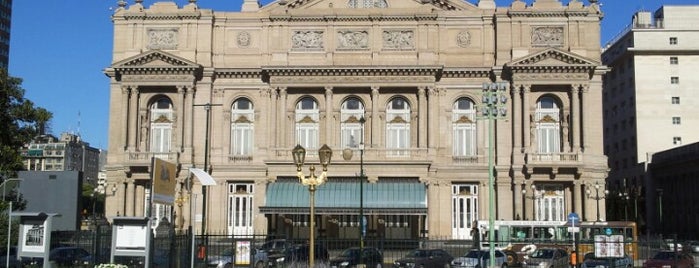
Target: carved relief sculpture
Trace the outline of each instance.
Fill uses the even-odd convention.
[[[178,45],[178,29],[147,29],[148,40],[148,44],[147,49],[177,49]]]
[[[465,48],[470,46],[471,40],[471,36],[469,32],[467,31],[462,31],[457,34],[457,45],[460,47]]]
[[[368,40],[368,31],[338,31],[337,35],[338,37],[338,49],[367,49],[369,41]]]
[[[394,30],[390,31],[383,31],[383,44],[384,48],[389,49],[414,49],[414,32],[411,30]]]
[[[250,45],[251,37],[250,33],[244,31],[237,34],[237,43],[239,47],[247,47]]]
[[[294,31],[292,38],[292,49],[323,49],[323,31]]]
[[[559,26],[543,26],[541,27],[534,27],[532,30],[531,44],[534,46],[559,46],[563,45],[563,35],[564,31],[563,27]]]

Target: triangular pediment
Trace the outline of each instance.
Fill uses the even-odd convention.
[[[131,68],[135,67],[146,68],[173,68],[177,67],[192,68],[198,68],[201,66],[194,62],[175,55],[170,53],[164,52],[160,50],[151,50],[114,63],[111,67],[116,69],[123,68]]]
[[[515,60],[505,65],[510,67],[527,66],[586,66],[595,67],[600,65],[600,63],[590,59],[568,52],[555,48],[548,48]]]
[[[352,2],[361,2],[361,4],[369,3],[368,0],[278,0],[264,6],[261,10],[268,12],[275,13],[275,11],[283,11],[284,13],[304,10],[308,11],[322,9],[324,14],[344,15],[361,14],[365,15],[370,14],[376,15],[393,13],[393,11],[412,10],[418,13],[422,10],[432,12],[436,10],[452,11],[455,10],[462,11],[466,10],[475,11],[479,10],[477,6],[465,1],[441,0],[370,0],[376,6],[370,8],[360,7],[352,7]]]

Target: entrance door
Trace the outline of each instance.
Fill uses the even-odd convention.
[[[231,183],[229,186],[228,209],[228,215],[227,224],[228,234],[238,236],[253,235],[253,194],[254,196],[253,188],[253,184],[237,183]]]
[[[471,230],[478,218],[478,200],[477,193],[478,186],[474,184],[463,184],[461,185],[453,185],[452,202],[452,238],[457,239],[472,239]]]

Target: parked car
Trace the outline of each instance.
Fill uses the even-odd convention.
[[[415,249],[402,258],[401,258],[393,262],[393,267],[398,268],[414,268],[412,267],[435,268],[442,267],[449,268],[451,262],[453,258],[449,253],[442,249]]]
[[[582,264],[582,268],[632,268],[634,265],[633,261],[631,257],[627,255],[619,258],[604,258],[596,257],[593,252],[585,253]]]
[[[681,268],[689,268],[694,267],[694,260],[692,256],[688,254],[680,252],[670,251],[667,250],[658,252],[651,258],[646,260],[643,265],[644,268],[662,268],[666,267]]]
[[[690,253],[694,253],[695,254],[699,253],[699,241],[688,241],[687,244],[686,250]]]
[[[284,239],[274,239],[264,243],[260,246],[257,248],[261,251],[266,252],[267,255],[270,255],[280,253],[285,251],[285,250],[293,245],[294,244]]]
[[[286,249],[284,252],[268,255],[268,267],[303,267],[307,266],[309,260],[310,246],[309,244],[295,244]],[[315,263],[316,265],[326,263],[329,261],[329,254],[327,249],[323,246],[319,244],[315,244],[314,257]]]
[[[532,254],[525,256],[522,265],[524,267],[557,268],[559,267],[564,268],[568,268],[569,264],[569,255],[565,250],[557,248],[537,248]]]
[[[683,246],[680,242],[673,239],[664,239],[664,240],[666,247],[665,247],[666,249],[674,252],[676,247],[677,251],[681,251],[683,250]]]
[[[490,250],[479,250],[475,249],[469,251],[465,254],[463,256],[454,258],[451,262],[451,267],[457,267],[480,268],[485,268],[490,266]],[[508,266],[506,254],[500,250],[495,250],[495,266],[504,268]]]
[[[93,259],[90,253],[84,249],[79,247],[69,246],[65,246],[63,247],[59,247],[52,249],[49,253],[49,260],[52,264],[63,267],[92,267]],[[22,262],[26,265],[39,266],[43,266],[43,258],[25,258]]]
[[[233,249],[229,249],[224,251],[219,254],[208,256],[208,266],[206,267],[226,268],[234,267],[236,255]],[[267,266],[268,257],[267,253],[258,249],[252,249],[251,255],[253,264],[255,268],[262,268]]]
[[[361,263],[360,260],[360,247],[352,247],[342,251],[337,257],[330,259],[329,264],[331,268],[335,268],[356,267],[360,264],[364,264],[367,268],[383,268],[383,256],[381,252],[377,249],[372,247],[363,247],[361,257]]]

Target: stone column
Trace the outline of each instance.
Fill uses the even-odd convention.
[[[439,112],[439,96],[440,88],[430,87],[427,93],[428,95],[428,115],[427,130],[428,136],[427,147],[431,149],[435,149],[438,147],[437,142],[440,133],[436,133],[435,131],[428,131],[430,130],[439,128],[438,118]]]
[[[334,144],[333,126],[335,125],[333,122],[333,86],[325,86],[325,138],[325,142],[320,143],[326,143],[331,145]]]
[[[134,217],[135,216],[135,208],[136,204],[135,195],[135,185],[133,179],[129,180],[128,180],[125,186],[125,195],[126,211],[124,212],[124,216]]]
[[[522,217],[523,220],[534,220],[534,201],[532,198],[528,198],[534,194],[531,188],[532,182],[525,179],[522,183],[522,189],[525,189],[528,193],[523,196],[524,198],[523,209],[524,211]]]
[[[279,121],[277,122],[276,133],[278,141],[280,141],[277,148],[281,148],[286,147],[289,140],[289,136],[292,142],[292,146],[296,144],[295,137],[295,133],[292,133],[292,136],[287,134],[287,128],[294,129],[295,119],[287,120],[286,113],[288,108],[287,105],[287,94],[286,87],[279,87],[278,90],[279,94],[278,103],[277,108],[278,106]],[[291,121],[291,126],[286,125]]]
[[[523,121],[524,149],[526,153],[530,153],[534,150],[531,149],[534,144],[531,143],[532,128],[531,130],[532,117],[530,113],[530,108],[532,104],[530,102],[531,85],[522,85],[523,113]]]
[[[380,86],[372,86],[371,89],[372,102],[371,127],[371,134],[369,144],[371,144],[371,147],[379,147],[383,145],[380,133],[384,133],[380,129],[380,117],[379,119],[380,111],[380,106],[379,99],[380,95],[379,90]]]
[[[522,126],[523,118],[525,118],[523,114],[522,107],[522,96],[521,94],[522,90],[520,85],[514,85],[512,89],[512,93],[513,107],[512,115],[514,123],[513,122],[513,127],[515,131],[514,138],[514,147],[520,150],[520,153],[525,152],[522,144],[522,133],[529,133],[529,130],[523,129]]]
[[[427,134],[428,130],[427,125],[427,115],[428,113],[427,108],[426,91],[426,87],[422,86],[418,88],[417,94],[418,104],[418,128],[416,132],[417,134],[417,148],[425,148],[427,144]]]
[[[581,118],[580,113],[580,101],[579,97],[580,89],[579,91],[580,85],[572,85],[571,90],[571,122],[569,122],[569,125],[572,129],[572,142],[571,146],[572,152],[576,153],[580,151],[580,122]]]
[[[587,145],[589,145],[589,141],[594,138],[590,136],[590,132],[589,128],[590,125],[582,123],[582,119],[578,117],[579,131],[575,131],[580,133],[585,140]],[[580,102],[583,103],[586,101],[585,97],[589,95],[590,84],[583,84],[581,91],[582,93],[580,97]],[[585,120],[589,123],[593,121],[598,122],[593,119],[589,116],[585,116]],[[596,130],[600,130],[599,133],[603,132],[601,123],[600,126],[595,128]],[[587,147],[581,144],[583,143],[577,143],[578,148],[584,148]],[[602,118],[602,112],[600,108],[598,118]],[[600,144],[599,148],[602,149],[604,145]],[[594,105],[601,108],[601,104],[600,106]],[[599,139],[601,144],[602,139]],[[592,147],[587,146],[591,149]]]
[[[177,86],[177,91],[180,96],[180,100],[176,107],[177,107],[177,118],[175,129],[180,130],[176,138],[179,144],[180,152],[184,150],[184,140],[186,129],[184,126],[184,120],[185,116],[184,116],[187,111],[186,105],[186,91],[184,86]]]
[[[577,180],[573,182],[573,200],[574,208],[573,212],[575,212],[579,215],[581,215],[582,211],[582,203],[584,202],[582,194],[582,186],[581,188],[582,183],[578,180]]]
[[[192,152],[193,140],[193,134],[194,130],[193,121],[194,100],[195,88],[194,86],[186,87],[185,98],[189,102],[185,101],[186,109],[185,107],[186,114],[184,119],[185,131],[184,133],[185,145],[186,150]]]
[[[129,139],[128,125],[130,114],[132,113],[129,109],[130,99],[130,95],[131,89],[127,86],[122,86],[121,89],[122,94],[121,111],[122,115],[121,119],[121,129],[122,135],[125,139],[120,142],[124,142],[124,147],[123,145],[124,150],[128,149],[129,143],[128,139]]]
[[[138,125],[138,118],[139,110],[138,103],[139,95],[138,89],[132,86],[130,90],[129,106],[128,127],[128,151],[135,151],[136,145],[137,131],[140,129]]]
[[[524,203],[522,202],[523,198],[521,190],[522,190],[522,185],[524,184],[524,180],[518,178],[518,175],[515,175],[515,178],[513,186],[514,205],[515,209],[514,214],[515,220],[520,219],[518,220],[523,220],[524,218],[523,209]]]

